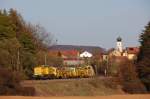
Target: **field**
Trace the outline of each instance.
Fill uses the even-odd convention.
[[[15,96],[0,96],[0,99],[150,99],[150,95],[113,95],[111,96],[91,96],[87,97],[83,96],[72,97],[74,96],[64,97],[29,97]]]
[[[116,81],[115,83],[112,79],[108,78],[98,77],[100,78],[93,78],[87,79],[89,78],[79,79],[65,79],[47,80],[29,80],[22,82],[22,85],[28,87],[34,87],[36,91],[36,96],[92,96],[109,95],[120,94],[124,94],[124,93],[119,86],[116,85]]]

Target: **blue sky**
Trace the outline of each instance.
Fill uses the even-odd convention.
[[[150,0],[0,0],[0,8],[7,8],[5,9],[13,8],[20,12],[26,21],[36,24],[40,24],[45,27],[47,31],[53,33],[55,39],[58,39],[58,44],[62,44],[85,45],[102,46],[100,47],[108,48],[115,47],[116,38],[120,35],[123,39],[124,46],[137,46],[139,45],[138,40],[138,38],[144,27],[150,20]]]

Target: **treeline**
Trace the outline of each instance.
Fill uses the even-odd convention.
[[[40,60],[40,58],[39,53],[48,51],[47,50],[47,46],[52,44],[52,39],[53,39],[51,34],[46,32],[46,30],[42,27],[38,25],[33,25],[29,23],[25,22],[21,15],[15,10],[13,9],[8,10],[10,11],[2,10],[0,12],[0,67],[3,67],[8,68],[14,71],[20,71],[29,77],[32,75],[32,70],[33,66],[37,65]]]
[[[39,64],[40,63],[44,63],[43,57],[40,56],[44,56],[40,54],[42,53],[46,53],[47,51],[48,46],[50,46],[53,42],[53,36],[49,33],[47,33],[45,29],[39,25],[32,25],[31,23],[27,23],[23,18],[16,10],[12,9],[11,9],[8,11],[4,10],[0,10],[0,94],[17,94],[19,91],[21,95],[22,90],[23,91],[20,84],[20,80],[17,79],[30,79],[28,78],[32,77],[33,67]],[[19,76],[14,76],[16,75],[21,75]],[[5,71],[6,72],[1,72],[1,71]],[[32,89],[28,89],[26,90],[30,90]]]

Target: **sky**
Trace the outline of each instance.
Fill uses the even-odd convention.
[[[142,31],[143,30],[145,25],[150,21],[150,0],[0,0],[0,9],[8,9],[13,8],[17,10],[23,17],[25,20],[34,24],[39,24],[43,26],[47,31],[52,33],[54,36],[54,38],[58,40],[57,44],[72,45],[82,45],[99,46],[105,48],[111,48],[116,46],[116,37],[121,36],[123,40],[124,47],[131,46],[139,46],[139,41],[138,43],[139,36]]]

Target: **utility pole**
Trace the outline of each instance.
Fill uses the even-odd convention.
[[[20,67],[19,69],[20,65],[20,53],[18,48],[17,55],[17,65],[16,70],[19,71]]]
[[[107,55],[106,63],[106,67],[104,72],[105,74],[106,77],[107,75],[109,62],[107,61],[109,60]]]
[[[98,76],[97,65],[94,65],[96,76]]]
[[[47,53],[45,51],[45,67],[47,64]]]

